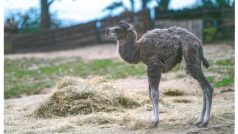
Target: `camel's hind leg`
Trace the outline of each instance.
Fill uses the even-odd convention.
[[[189,72],[192,76],[194,78],[199,82],[202,88],[203,92],[203,105],[201,115],[198,120],[197,119],[196,125],[200,127],[204,127],[208,125],[210,116],[210,112],[211,108],[213,93],[213,89],[204,75],[201,69],[202,68],[198,68],[193,66],[194,67],[187,67],[189,68]]]
[[[201,61],[198,47],[195,45],[190,45],[190,46],[183,50],[183,53],[186,64],[186,67],[187,73],[191,74],[192,77],[198,81],[202,89],[203,93],[203,105],[201,115],[198,119],[196,123],[197,126],[199,127],[203,127],[207,126],[209,122],[211,106],[212,102],[213,93],[213,89],[212,87],[204,75],[202,70],[201,67]]]

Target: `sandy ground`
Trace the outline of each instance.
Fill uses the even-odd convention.
[[[119,56],[116,51],[116,45],[114,44],[100,44],[96,46],[85,47],[72,50],[66,50],[47,52],[41,52],[31,53],[13,54],[9,54],[5,55],[5,57],[10,58],[47,58],[51,58],[68,57],[73,57],[77,56],[82,58],[85,60],[101,59],[110,58],[119,58]]]
[[[101,45],[87,47],[70,50],[47,52],[30,53],[14,54],[8,54],[4,56],[7,58],[50,58],[67,57],[71,57],[78,56],[84,59],[85,60],[102,59],[109,58],[120,58],[117,52],[116,44],[99,44]],[[230,56],[234,57],[234,48],[230,45],[220,44],[215,47],[213,46],[215,45],[204,45],[204,50],[206,54],[206,56],[209,60],[212,56],[214,58],[224,59],[232,57]],[[228,56],[227,53],[230,53]]]
[[[160,96],[167,105],[163,105],[162,111],[166,111],[160,114],[160,123],[158,128],[152,128],[147,125],[142,125],[138,128],[132,128],[129,126],[125,126],[117,124],[116,123],[103,125],[93,123],[81,124],[79,122],[77,116],[71,116],[64,118],[42,119],[37,119],[34,117],[30,116],[35,109],[44,99],[48,94],[33,95],[15,99],[9,99],[5,100],[4,113],[5,118],[4,121],[5,126],[4,131],[6,133],[24,133],[28,134],[35,133],[94,133],[96,132],[100,134],[109,133],[126,133],[131,134],[136,133],[162,133],[160,134],[174,133],[218,133],[225,134],[234,133],[234,92],[219,93],[222,89],[235,88],[232,86],[215,89],[211,117],[211,122],[207,128],[198,128],[192,125],[200,113],[202,102],[201,90],[197,82],[188,76],[178,80],[175,73],[168,73],[163,75],[160,85]],[[11,58],[33,57],[40,58],[49,58],[79,56],[86,60],[110,58],[119,58],[116,52],[116,46],[104,44],[106,45],[88,47],[69,51],[62,51],[46,53],[36,53],[22,54],[6,55],[6,57]],[[114,81],[115,85],[129,92],[147,93],[148,84],[146,76],[139,79],[135,78],[117,79],[119,80]],[[209,46],[205,46],[205,52],[208,59],[214,56],[219,59],[234,58],[234,51],[231,46],[220,45],[215,47],[207,45]],[[151,115],[151,111],[142,110],[138,115],[138,120],[141,120],[142,124],[150,124]],[[163,95],[164,92],[169,89],[177,89],[185,91],[185,95],[180,97],[172,97]],[[188,103],[171,103],[175,98],[180,98],[192,101]]]

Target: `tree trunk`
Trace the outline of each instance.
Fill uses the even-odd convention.
[[[152,29],[152,22],[150,14],[150,10],[149,9],[145,9],[141,12],[143,27],[143,32],[147,32],[148,30]]]
[[[130,0],[131,8],[131,12],[134,13],[134,0]]]
[[[168,9],[168,5],[169,7],[170,0],[160,0],[159,7],[162,9],[160,10],[167,11]]]
[[[141,12],[143,27],[143,31],[146,32],[147,32],[147,30],[151,29],[152,24],[151,23],[150,11],[147,7],[147,4],[152,0],[144,0],[140,1],[142,2],[142,8]]]
[[[145,10],[147,7],[147,0],[142,0],[142,10]]]
[[[50,18],[49,7],[48,0],[41,0],[41,15],[40,26],[40,30],[42,30],[42,31],[50,29]]]

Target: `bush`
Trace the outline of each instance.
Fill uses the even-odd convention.
[[[205,42],[210,42],[214,41],[216,36],[215,37],[217,30],[217,28],[215,27],[207,27],[209,28],[205,28],[203,32],[204,32]]]

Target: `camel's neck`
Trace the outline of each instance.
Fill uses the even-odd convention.
[[[135,64],[139,63],[140,59],[140,56],[139,47],[136,43],[136,36],[134,32],[128,35],[126,40],[120,40],[118,41],[118,45],[119,53],[123,60],[124,60],[129,63],[134,64]]]

